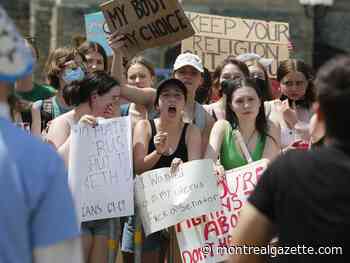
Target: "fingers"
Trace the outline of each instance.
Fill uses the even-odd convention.
[[[174,158],[172,161],[170,168],[170,174],[175,175],[177,171],[178,170],[180,165],[183,163],[181,159],[179,158]]]
[[[158,132],[160,133],[157,133],[154,137],[154,143],[157,144],[165,144],[167,141],[168,137],[168,133]]]
[[[97,120],[94,116],[88,115],[84,115],[80,120],[80,121],[78,122],[87,124],[93,127],[96,127],[98,124]]]
[[[221,165],[219,161],[217,161],[214,167],[214,170],[218,180],[220,181],[224,181],[226,179],[224,167]]]
[[[113,50],[116,50],[121,48],[125,46],[126,42],[125,41],[126,39],[124,34],[122,34],[118,31],[111,34],[111,35],[107,37],[108,43]]]

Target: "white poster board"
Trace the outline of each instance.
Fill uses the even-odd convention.
[[[134,214],[133,187],[133,180],[131,134],[131,124],[130,117],[122,117],[112,119],[98,121],[98,125],[94,128],[86,124],[78,124],[72,127],[71,136],[69,166],[69,182],[75,201],[80,222],[126,216]]]
[[[227,259],[229,255],[219,252],[225,252],[225,249],[218,249],[218,247],[225,247],[230,244],[234,230],[237,224],[240,210],[247,199],[254,189],[260,177],[267,166],[269,160],[264,159],[232,170],[226,171],[226,180],[220,182],[219,191],[221,203],[221,207],[216,211],[200,217],[187,220],[176,225],[175,229],[181,253],[181,258],[183,263],[196,262],[214,263],[223,261]]]
[[[210,160],[197,160],[181,164],[176,174],[169,174],[169,168],[162,168],[146,172],[136,178],[135,182],[136,202],[137,208],[139,209],[145,233],[147,235],[174,225],[186,219],[202,215],[219,209],[220,205],[217,184],[217,179],[213,172],[213,162]]]

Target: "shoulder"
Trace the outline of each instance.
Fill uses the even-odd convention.
[[[58,124],[58,123],[61,124],[68,124],[72,122],[74,118],[74,114],[73,110],[70,111],[65,113],[59,116],[52,120],[52,125],[53,123]]]
[[[206,111],[207,112],[211,115],[213,110],[214,110],[216,103],[210,103],[212,104],[203,105],[203,107]]]
[[[32,105],[32,108],[36,108],[37,110],[41,111],[42,103],[43,105],[43,100],[39,100],[35,101]]]
[[[69,131],[72,125],[73,123],[74,125],[74,115],[73,111],[69,111],[69,112],[63,114],[52,120],[51,121],[49,132],[54,126],[56,128],[54,129],[61,131],[59,132],[65,131],[65,132]]]
[[[272,136],[276,136],[276,135],[280,134],[280,125],[271,120],[267,119],[268,134]]]
[[[151,127],[150,120],[139,120],[136,124],[134,130],[137,135],[144,134],[142,135],[150,136],[152,132],[151,131]]]
[[[222,130],[224,131],[232,126],[230,124],[227,120],[222,120],[224,119],[216,121],[213,127],[213,129],[218,130]]]
[[[34,83],[34,86],[42,90],[47,92],[48,93],[52,95],[55,95],[57,91],[51,86],[46,84],[42,84]]]

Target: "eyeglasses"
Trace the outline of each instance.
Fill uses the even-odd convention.
[[[294,86],[299,87],[303,87],[306,83],[306,81],[301,80],[299,81],[287,81],[281,82],[281,84],[289,88]]]

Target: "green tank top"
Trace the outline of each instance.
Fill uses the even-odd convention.
[[[236,147],[235,140],[235,135],[232,131],[232,127],[230,126],[226,129],[221,149],[220,157],[221,163],[226,171],[235,168],[249,164],[246,160],[241,154]],[[266,136],[259,134],[257,140],[256,146],[254,150],[251,154],[253,161],[257,161],[261,159],[263,154],[264,149],[266,140]]]

